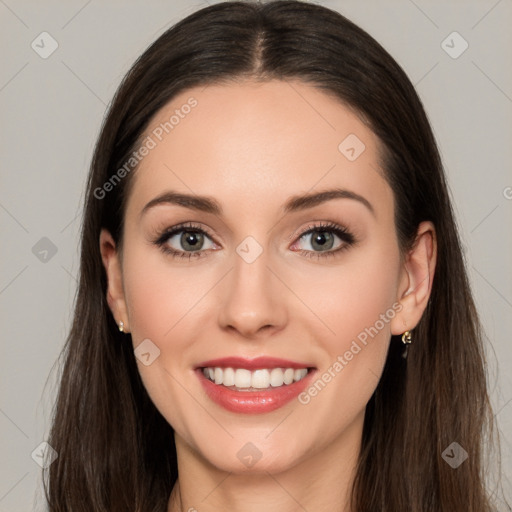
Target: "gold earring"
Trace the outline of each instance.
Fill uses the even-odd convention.
[[[412,339],[411,332],[407,330],[402,335],[402,342],[405,344],[410,344],[412,343]]]
[[[124,332],[124,324],[121,320],[118,325],[119,329],[120,332]]]
[[[408,330],[402,334],[402,342],[406,345],[405,348],[404,353],[403,351],[402,356],[405,360],[407,358],[409,345],[412,343],[412,337],[411,332]]]

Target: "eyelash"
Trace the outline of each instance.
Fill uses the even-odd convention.
[[[355,237],[345,228],[331,222],[323,222],[316,225],[310,225],[295,238],[299,240],[306,235],[316,232],[326,232],[333,233],[344,242],[341,246],[334,250],[326,251],[310,251],[302,249],[295,251],[307,257],[320,259],[329,257],[333,257],[356,243]],[[176,225],[160,234],[157,239],[153,241],[164,253],[179,259],[186,259],[199,258],[205,256],[205,250],[195,251],[177,251],[167,246],[167,240],[178,233],[185,232],[199,233],[208,236],[211,240],[213,237],[207,231],[198,225],[191,222],[187,222]]]

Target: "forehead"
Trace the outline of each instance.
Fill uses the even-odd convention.
[[[378,140],[357,114],[333,97],[310,85],[295,81],[274,81],[264,82],[248,81],[188,89],[175,97],[152,118],[143,137],[151,148],[135,170],[131,202],[140,209],[148,201],[166,189],[201,195],[217,196],[219,202],[251,208],[283,203],[285,198],[314,189],[342,187],[375,200],[379,198],[392,202],[391,192],[379,169],[378,156]]]

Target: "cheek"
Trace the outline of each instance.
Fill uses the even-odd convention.
[[[396,296],[396,278],[391,266],[382,265],[380,261],[374,261],[366,266],[362,260],[356,268],[352,268],[338,280],[338,286],[331,285],[329,292],[331,299],[329,311],[335,333],[334,337],[341,341],[340,349],[346,344],[347,340],[362,339],[369,328],[376,326],[380,336],[385,337],[389,335],[390,329],[388,317]],[[386,318],[383,324],[381,319],[383,314]],[[329,307],[325,303],[325,308]]]
[[[171,256],[166,256],[154,248],[134,247],[124,262],[125,295],[130,319],[131,332],[135,335],[134,342],[139,341],[146,337],[161,341],[173,337],[173,333],[181,328],[180,321],[193,311],[199,300],[208,288],[204,280],[205,276],[198,275],[197,270],[187,269],[184,263],[181,268],[177,263],[172,263]]]
[[[384,338],[389,337],[390,331],[389,321],[395,316],[397,306],[396,298],[400,266],[398,249],[391,245],[372,244],[366,248],[349,252],[344,256],[339,265],[327,267],[304,266],[294,274],[292,287],[299,297],[303,297],[306,305],[314,315],[307,315],[310,326],[314,324],[314,316],[317,320],[316,325],[330,355],[342,350],[362,333],[360,338],[364,338],[366,330],[376,325],[380,335]]]

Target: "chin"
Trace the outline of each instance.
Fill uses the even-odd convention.
[[[306,440],[300,440],[294,432],[280,432],[281,436],[269,437],[270,430],[268,428],[263,431],[255,432],[249,435],[246,431],[235,437],[224,442],[217,442],[211,438],[206,439],[196,444],[196,449],[207,462],[222,471],[237,474],[254,474],[279,473],[290,469],[299,464],[307,457]]]

